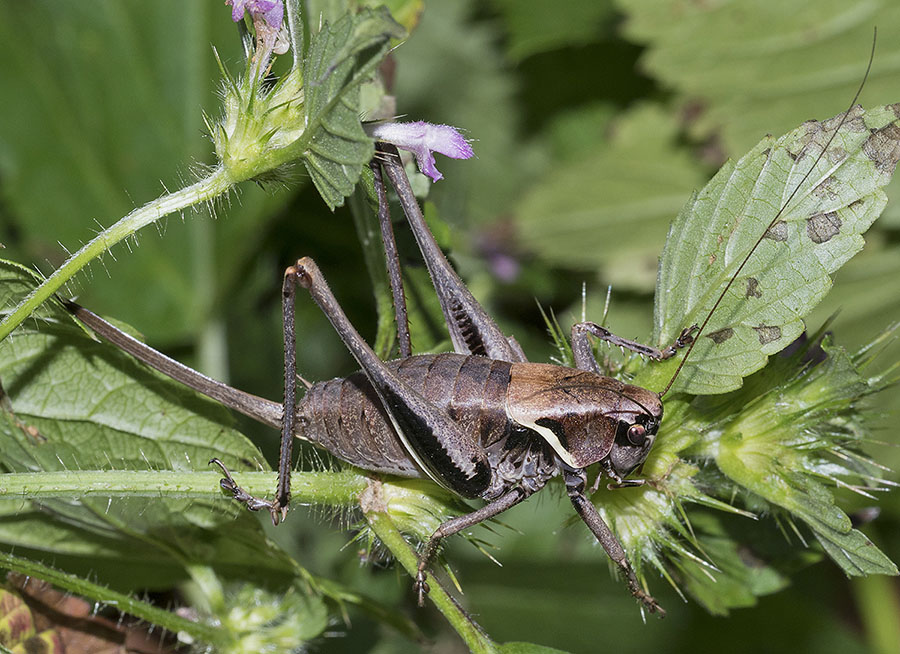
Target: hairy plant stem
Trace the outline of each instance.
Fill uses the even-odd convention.
[[[498,650],[494,642],[469,617],[461,608],[434,579],[430,577],[429,582],[430,587],[429,598],[474,654],[496,654]],[[417,577],[418,559],[409,544],[386,512],[376,509],[366,511],[365,515],[374,533],[413,578]]]
[[[208,176],[192,185],[173,193],[165,195],[133,211],[111,226],[102,231],[73,255],[20,303],[0,324],[0,340],[5,338],[41,304],[48,299],[85,266],[124,239],[146,226],[168,215],[211,200],[224,193],[232,186],[233,182],[226,170],[220,166],[213,170]]]
[[[187,633],[195,640],[215,645],[227,643],[228,635],[221,629],[210,625],[181,618],[175,614],[106,587],[31,560],[25,559],[0,551],[0,567],[25,575],[36,577],[70,593],[91,599],[101,604],[115,606],[117,610],[141,619],[175,633]]]
[[[217,471],[176,472],[172,471],[99,470],[93,471],[65,471],[0,474],[0,498],[28,500],[98,496],[115,498],[134,497],[205,498],[224,498],[219,484],[222,474]],[[366,478],[351,471],[333,472],[295,472],[292,477],[292,498],[298,503],[313,502],[319,504],[349,506],[356,503],[366,484]],[[271,493],[276,484],[276,475],[272,472],[234,473],[234,480],[251,494],[261,496]]]

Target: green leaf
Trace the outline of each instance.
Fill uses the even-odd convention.
[[[788,579],[764,560],[756,556],[746,541],[747,529],[742,530],[740,545],[721,525],[720,517],[707,512],[691,512],[691,527],[698,540],[698,548],[716,568],[711,571],[686,560],[679,565],[679,582],[691,596],[714,615],[727,615],[729,610],[756,605],[758,597],[779,591],[788,585]]]
[[[505,20],[509,31],[508,53],[513,59],[521,60],[531,55],[562,47],[583,45],[595,41],[598,33],[603,29],[608,30],[614,23],[615,13],[611,0],[576,0],[560,5],[539,0],[494,0]]]
[[[705,414],[707,427],[703,440],[720,471],[740,486],[789,514],[787,519],[801,521],[810,528],[825,550],[848,575],[876,574],[898,574],[895,564],[861,533],[854,529],[848,516],[835,500],[831,487],[835,485],[863,490],[878,485],[878,469],[858,452],[866,433],[857,409],[861,399],[884,385],[879,380],[862,378],[856,367],[859,363],[826,341],[821,343],[823,359],[819,364],[811,364],[804,349],[773,359],[765,370],[755,375],[739,390],[730,395],[713,398],[697,397],[692,404]],[[726,485],[719,484],[719,493],[724,499],[728,492]],[[743,407],[739,413],[733,413],[733,406]]]
[[[810,107],[827,114],[844,109],[861,81],[876,25],[879,32],[872,77],[866,82],[865,97],[882,98],[895,94],[900,80],[900,41],[897,37],[900,20],[900,4],[879,0],[862,3],[848,3],[841,0],[757,0],[751,3],[683,3],[672,0],[616,0],[627,18],[624,28],[625,35],[648,47],[641,66],[675,93],[680,105],[701,100],[703,111],[694,113],[690,126],[695,136],[702,139],[718,133],[728,154],[743,152],[763,134],[783,131],[809,117]]]
[[[401,38],[406,32],[395,23],[386,9],[382,7],[378,10],[366,9],[355,15],[346,15],[332,25],[328,24],[312,37],[308,54],[303,64],[304,104],[307,125],[303,140],[306,148],[302,154],[306,167],[323,198],[332,209],[343,204],[344,198],[352,192],[360,176],[362,168],[371,158],[374,151],[372,139],[365,134],[360,123],[359,85],[369,79],[387,51],[391,38]]]
[[[614,125],[610,142],[596,141],[588,153],[557,165],[546,177],[536,182],[516,207],[518,236],[521,246],[562,267],[600,269],[602,277],[620,286],[650,288],[653,283],[659,246],[671,218],[687,194],[703,182],[705,174],[687,151],[676,146],[678,126],[674,118],[665,114],[659,106],[647,104],[632,110]],[[597,119],[593,110],[584,116],[581,135],[598,136],[589,124]]]
[[[349,12],[357,11],[362,7],[377,8],[381,6],[387,7],[394,20],[410,32],[416,27],[424,8],[424,0],[343,0],[336,2],[332,0],[305,0],[302,7],[306,16],[316,17],[314,21],[307,21],[314,25],[318,22],[335,22]]]
[[[676,382],[675,389],[696,394],[720,393],[739,387],[743,377],[762,367],[769,356],[789,345],[804,329],[803,319],[831,288],[831,274],[863,247],[862,234],[881,213],[887,200],[882,189],[890,180],[900,154],[900,131],[897,105],[865,111],[856,106],[810,175],[804,178],[840,122],[841,116],[822,122],[810,121],[779,139],[766,138],[736,163],[727,163],[700,193],[695,194],[672,224],[658,273],[653,342],[670,343],[685,326],[701,323],[759,238],[766,234],[721,303]],[[673,373],[677,359],[654,367],[654,385]],[[766,233],[766,228],[790,197],[790,202],[773,228]]]
[[[624,35],[647,47],[641,67],[673,93],[676,104],[689,112],[688,131],[698,141],[714,143],[724,156],[736,157],[750,148],[764,134],[780,134],[813,115],[830,115],[845,108],[862,80],[875,28],[878,32],[872,72],[863,91],[863,103],[873,104],[894,101],[900,81],[900,5],[889,0],[849,3],[838,0],[801,0],[790,2],[759,0],[752,2],[681,3],[676,0],[616,0],[626,17]],[[900,180],[896,180],[886,190],[891,199],[881,223],[900,224]],[[900,312],[894,312],[891,319],[900,319]]]
[[[870,574],[896,575],[900,574],[896,565],[860,531],[855,529],[845,530],[827,530],[819,529],[815,533],[818,540],[828,554],[844,571],[849,576],[864,576]]]

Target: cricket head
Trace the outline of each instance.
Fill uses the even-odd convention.
[[[571,468],[581,469],[599,462],[611,477],[619,481],[643,463],[653,445],[662,418],[663,408],[659,395],[649,390],[586,371],[546,364],[518,363],[511,367],[511,378],[507,393],[507,415],[513,421],[538,433],[552,448],[561,461]]]
[[[654,444],[663,414],[663,407],[658,395],[640,387],[626,385],[626,389],[631,392],[630,400],[633,405],[632,410],[619,412],[612,417],[616,420],[616,435],[608,456],[606,468],[611,477],[621,480],[643,464]]]

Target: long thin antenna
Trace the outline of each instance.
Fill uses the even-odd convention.
[[[809,169],[759,237],[728,282],[704,320],[694,335],[694,338],[681,360],[674,374],[660,395],[661,398],[668,393],[684,366],[704,330],[727,293],[755,251],[763,241],[766,235],[774,226],[784,213],[790,203],[810,176],[827,151],[840,130],[843,126],[856,103],[867,81],[874,59],[877,36],[877,29],[875,27],[869,60],[862,80],[853,98],[834,131]]]

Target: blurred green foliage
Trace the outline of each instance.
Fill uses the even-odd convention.
[[[623,336],[647,339],[652,330],[652,288],[667,226],[687,199],[728,157],[739,157],[767,133],[781,134],[808,118],[827,118],[844,109],[864,71],[873,26],[880,30],[873,71],[860,102],[869,107],[900,100],[900,13],[892,0],[691,4],[670,0],[650,2],[580,0],[549,10],[546,2],[498,0],[491,2],[430,2],[415,26],[416,3],[399,3],[413,36],[392,54],[393,92],[401,115],[461,126],[474,141],[477,161],[438,163],[446,177],[429,194],[430,211],[451,226],[446,244],[463,277],[534,360],[547,360],[552,348],[534,299],[568,323],[581,315],[581,283],[587,282],[586,315],[600,318],[608,284],[614,284],[608,326]],[[0,238],[5,256],[49,272],[101,225],[192,177],[192,167],[213,163],[211,145],[203,133],[202,110],[216,116],[219,79],[210,43],[229,66],[240,67],[240,44],[227,12],[216,2],[12,3],[0,2]],[[631,599],[606,573],[603,555],[580,527],[563,527],[571,509],[551,491],[505,514],[496,534],[478,533],[497,545],[500,569],[460,538],[449,545],[447,557],[466,591],[465,604],[495,640],[537,642],[574,652],[603,650],[889,652],[898,648],[895,579],[866,578],[849,582],[829,562],[806,568],[794,551],[798,542],[772,541],[772,528],[737,516],[722,518],[720,527],[798,569],[790,587],[722,620],[662,589],[668,619],[643,625]],[[260,395],[277,399],[281,392],[280,279],[284,267],[301,255],[314,255],[351,319],[368,339],[375,335],[374,301],[353,220],[345,208],[331,215],[303,173],[288,183],[260,187],[249,184],[214,208],[215,219],[190,215],[139,235],[139,247],[121,245],[69,288],[85,306],[132,324],[163,351]],[[813,329],[841,308],[831,327],[838,344],[855,350],[900,317],[900,204],[894,202],[869,234],[866,249],[836,275],[835,289],[807,323]],[[359,590],[386,606],[407,606],[431,639],[462,647],[432,610],[413,610],[407,577],[392,569],[360,565],[341,524],[300,509],[270,537],[313,573]],[[297,318],[301,373],[311,381],[347,374],[356,367],[318,310],[302,301]],[[351,629],[335,624],[342,637],[320,640],[320,652],[416,652],[418,644],[350,604]],[[867,531],[894,561],[900,559],[900,497],[880,498],[881,516]],[[242,423],[271,457],[277,444],[274,432]],[[888,466],[900,467],[900,450],[881,446],[874,455]],[[401,248],[411,268],[419,265],[410,235],[400,233]],[[880,395],[875,410],[896,412],[898,393]],[[441,336],[422,332],[415,345],[428,346]],[[888,364],[900,357],[895,344],[881,355]],[[337,3],[307,3],[323,13]],[[764,577],[758,583],[772,591],[780,585]],[[128,574],[111,572],[126,587]]]

